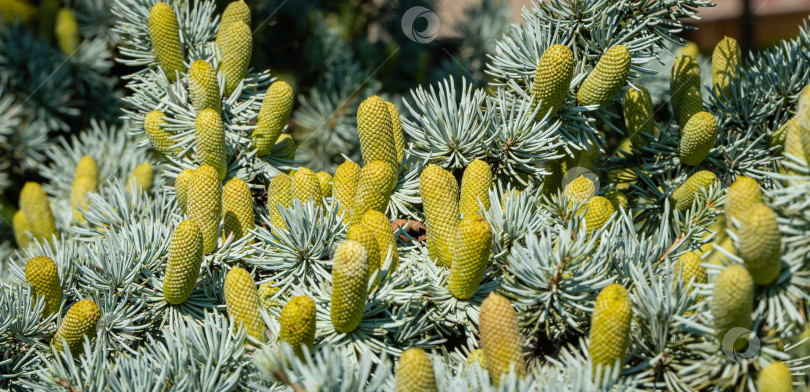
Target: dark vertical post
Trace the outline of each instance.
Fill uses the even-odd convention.
[[[755,0],[740,0],[743,4],[743,12],[741,17],[740,30],[740,44],[744,57],[748,51],[755,49],[756,44],[755,39],[755,22],[751,3]]]

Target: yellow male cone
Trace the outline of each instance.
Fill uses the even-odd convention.
[[[491,251],[492,231],[490,224],[482,217],[475,215],[470,215],[460,221],[457,228],[453,250],[453,262],[451,266],[448,287],[452,295],[459,299],[464,300],[473,296],[477,290],[485,272],[488,264]]]
[[[332,288],[330,317],[335,330],[342,333],[349,333],[355,330],[362,319],[363,312],[367,297],[367,287],[369,268],[366,249],[359,242],[348,240],[339,245],[334,253],[332,272]]]
[[[681,185],[674,190],[671,197],[676,210],[683,212],[691,208],[694,200],[701,195],[701,190],[707,190],[716,181],[716,177],[714,173],[704,170],[692,174],[682,185]]]
[[[25,215],[22,210],[17,210],[13,216],[12,221],[13,230],[16,244],[18,248],[23,249],[27,248],[30,243],[30,238],[28,225],[26,220]]]
[[[388,108],[392,123],[392,131],[397,159],[397,165],[401,164],[404,158],[404,149],[405,143],[402,131],[402,127],[400,115],[396,105],[390,102],[386,101],[386,104]]]
[[[60,307],[63,295],[58,269],[55,263],[51,258],[43,256],[38,256],[30,259],[25,267],[25,278],[27,283],[32,287],[34,296],[44,298],[45,306],[42,316],[47,316],[58,311]]]
[[[754,205],[762,202],[762,193],[756,180],[752,178],[743,176],[739,176],[735,182],[729,188],[726,198],[725,211],[728,222],[733,218],[739,219],[748,212],[750,207]]]
[[[437,391],[435,376],[433,366],[430,358],[421,348],[409,348],[400,356],[396,374],[396,388],[397,392],[433,392]]]
[[[220,89],[215,69],[208,63],[202,60],[196,60],[189,69],[188,74],[189,91],[194,111],[198,114],[205,109],[211,109],[218,113],[221,113],[221,104]]]
[[[166,156],[171,156],[181,151],[179,148],[171,148],[176,142],[170,138],[174,135],[163,127],[168,123],[163,119],[164,113],[158,110],[154,110],[146,115],[144,121],[144,128],[151,145],[159,152]]]
[[[582,204],[587,202],[596,192],[595,185],[593,181],[582,175],[580,175],[568,184],[565,186],[564,193],[569,199],[569,207],[576,203],[577,204]]]
[[[378,211],[369,211],[362,216],[362,225],[373,232],[374,236],[377,241],[380,254],[380,265],[382,266],[390,252],[392,260],[390,270],[392,271],[396,270],[399,264],[399,257],[398,257],[396,240],[393,229],[386,215]]]
[[[613,204],[607,198],[600,196],[593,196],[588,201],[585,206],[587,210],[585,213],[585,223],[587,228],[589,240],[595,231],[601,229],[608,221],[614,212]],[[597,244],[600,242],[597,239]]]
[[[190,220],[185,220],[178,224],[169,244],[168,259],[166,267],[166,273],[163,283],[163,292],[165,300],[171,304],[181,304],[187,300],[193,291],[201,266],[203,254],[203,236],[198,226]]]
[[[190,221],[194,222],[199,228],[203,237],[203,250],[205,254],[214,251],[217,245],[218,231],[222,213],[222,188],[216,170],[212,167],[208,165],[203,165],[196,169],[189,185],[187,208],[187,212]]]
[[[267,206],[269,214],[270,223],[277,228],[287,228],[281,214],[278,210],[279,205],[285,208],[290,208],[292,205],[291,180],[290,176],[284,173],[278,173],[271,181],[267,189]]]
[[[710,113],[705,111],[701,111],[697,113],[687,122],[685,127],[683,127],[679,149],[680,158],[683,163],[687,165],[694,166],[699,165],[708,155],[714,145],[717,134],[717,128],[718,124],[716,118]]]
[[[624,361],[630,338],[630,326],[632,315],[632,302],[626,289],[619,284],[611,284],[602,289],[597,298],[591,318],[590,341],[588,349],[595,371],[600,364],[603,374],[608,367],[615,369],[623,367]]]
[[[440,266],[452,266],[452,245],[459,216],[458,197],[459,193],[457,181],[453,175],[445,170],[430,163],[421,173],[419,186],[423,204],[427,233],[427,245],[430,256]]]
[[[251,136],[253,140],[258,156],[263,156],[269,154],[282,133],[289,119],[293,104],[294,98],[292,87],[286,82],[282,81],[275,81],[268,89],[263,100],[258,117],[256,130],[253,131]]]
[[[149,28],[151,41],[160,67],[170,82],[175,82],[177,77],[177,73],[182,74],[186,69],[184,63],[184,52],[183,47],[180,41],[178,20],[174,11],[166,2],[158,2],[151,8],[149,18]]]
[[[730,81],[735,78],[738,72],[738,68],[742,63],[742,56],[741,49],[738,43],[735,39],[728,37],[724,37],[715,47],[712,56],[712,82],[715,87],[715,91],[719,93],[721,90],[727,97],[730,93]]]
[[[316,309],[314,301],[309,296],[296,296],[291,299],[282,309],[280,320],[279,337],[279,341],[286,342],[291,345],[295,353],[299,358],[304,359],[303,348],[311,350],[314,344],[316,328]]]
[[[97,192],[98,184],[98,168],[96,162],[92,157],[85,155],[80,160],[77,165],[74,179],[71,191],[70,201],[73,212],[74,219],[78,221],[82,220],[82,214],[79,208],[86,208],[87,205],[85,199],[87,193],[92,192]]]
[[[539,61],[534,76],[531,93],[535,100],[534,105],[540,104],[540,108],[537,113],[537,119],[540,120],[548,114],[550,118],[555,116],[562,106],[568,93],[573,74],[574,62],[573,55],[570,49],[564,45],[556,44],[546,49]]]
[[[691,251],[688,251],[679,257],[675,265],[675,273],[679,274],[686,287],[694,278],[693,283],[702,284],[707,283],[707,274],[704,268],[700,266],[701,262],[701,257]]]
[[[281,134],[275,144],[271,150],[271,154],[287,160],[293,161],[295,158],[296,145],[295,141],[290,134]]]
[[[751,273],[754,282],[760,285],[767,285],[772,283],[779,277],[781,270],[781,236],[778,225],[776,213],[763,203],[751,205],[740,219],[739,236],[739,256],[744,260],[746,267]]]
[[[190,169],[185,169],[180,172],[175,180],[175,194],[178,204],[178,205],[183,213],[187,213],[188,189],[195,170]]]
[[[332,177],[328,172],[321,171],[316,174],[319,183],[321,192],[321,197],[328,198],[332,196]]]
[[[58,46],[65,56],[70,56],[75,52],[79,45],[80,41],[78,23],[72,11],[68,8],[61,8],[57,14],[55,22],[55,33],[57,40]]]
[[[238,328],[242,323],[248,335],[261,342],[264,342],[264,323],[259,311],[260,305],[259,294],[254,281],[247,270],[239,267],[234,267],[226,274],[224,285],[224,293],[227,311],[233,322],[234,329]]]
[[[307,168],[302,167],[291,175],[291,195],[293,200],[298,199],[303,204],[308,201],[313,200],[316,206],[322,205],[322,198],[320,192],[320,183],[317,177],[313,171]]]
[[[671,73],[670,89],[671,101],[677,122],[681,128],[685,127],[687,123],[693,115],[702,110],[701,82],[700,69],[698,64],[696,58],[686,55],[678,57],[673,65]]]
[[[250,28],[244,21],[237,20],[227,28],[225,39],[225,45],[221,49],[222,55],[222,59],[220,64],[221,70],[225,76],[225,96],[229,97],[247,74],[247,70],[252,56],[253,42],[252,32]]]
[[[214,110],[209,108],[201,111],[197,116],[195,124],[195,147],[197,155],[197,161],[202,165],[209,165],[217,170],[219,182],[224,180],[227,172],[227,157],[225,141],[225,131],[221,116]]]
[[[767,365],[761,370],[757,380],[757,392],[793,392],[792,377],[789,367],[784,362],[776,361]]]
[[[385,101],[377,96],[372,96],[363,101],[358,108],[357,123],[362,156],[365,166],[375,161],[380,161],[390,164],[396,177],[399,167],[393,133],[393,128],[390,111]],[[394,179],[390,185],[392,190],[396,184]]]
[[[19,205],[24,214],[27,227],[33,238],[41,242],[50,240],[52,235],[59,237],[59,233],[56,231],[55,220],[51,210],[47,195],[40,184],[33,182],[27,182],[22,188],[19,199]]]
[[[487,368],[486,358],[483,349],[476,349],[471,352],[468,356],[466,360],[466,365],[471,365],[476,362],[480,365],[481,369],[486,370]]]
[[[651,97],[647,89],[642,86],[638,86],[639,90],[631,88],[626,91],[623,110],[625,122],[626,131],[633,144],[637,146],[643,141],[642,134],[655,135],[655,122]]]
[[[333,181],[333,194],[335,203],[340,203],[340,208],[339,213],[343,214],[343,211],[350,211],[353,205],[360,176],[361,170],[360,166],[356,163],[347,160],[336,169]],[[349,214],[347,213],[344,218]]]
[[[372,230],[366,227],[362,223],[351,225],[347,228],[346,239],[356,241],[363,245],[367,252],[369,271],[368,275],[370,280],[376,274],[370,290],[371,291],[378,287],[381,279],[380,274],[381,258],[379,244]]]
[[[631,57],[628,48],[623,45],[617,45],[610,48],[600,59],[582,84],[577,94],[580,105],[602,105],[614,98],[625,84],[629,74]]]
[[[221,51],[224,51],[225,42],[227,38],[227,34],[226,34],[235,22],[240,21],[250,27],[251,21],[251,12],[244,0],[238,0],[230,3],[223,12],[221,22],[217,34],[216,41]]]
[[[754,283],[750,274],[746,268],[740,265],[731,265],[724,268],[715,280],[712,298],[710,304],[711,313],[713,318],[718,339],[725,344],[724,340],[726,333],[735,328],[751,329],[751,316],[753,308],[754,294]],[[734,349],[738,350],[745,346],[745,339],[737,339],[734,344]]]
[[[524,374],[524,365],[516,312],[507,299],[493,292],[481,304],[479,319],[479,326],[481,343],[486,359],[488,373],[494,385],[499,385],[502,375],[510,371],[510,367],[514,368],[514,373],[520,377]]]
[[[490,205],[489,190],[492,180],[492,175],[490,167],[487,163],[478,159],[474,159],[466,168],[462,177],[459,204],[459,212],[461,217],[463,217],[480,214],[479,199],[483,205],[485,211],[489,209]]]
[[[91,340],[95,335],[96,327],[101,315],[100,309],[96,303],[89,299],[83,299],[75,304],[69,309],[57,331],[51,341],[51,345],[56,352],[63,352],[65,341],[73,356],[78,356],[82,354],[83,350],[84,337],[86,336]]]
[[[395,180],[395,171],[388,163],[381,161],[375,161],[367,164],[361,169],[352,212],[352,222],[357,223],[367,211],[385,211],[390,201],[391,182]]]
[[[223,241],[233,232],[234,239],[237,240],[247,235],[249,231],[255,228],[255,220],[253,206],[253,198],[250,190],[247,184],[242,179],[234,178],[225,184],[222,192],[223,236]]]
[[[148,193],[151,191],[154,181],[154,171],[152,165],[148,162],[143,162],[137,166],[133,170],[128,179],[125,187],[127,190],[135,189],[141,188]]]

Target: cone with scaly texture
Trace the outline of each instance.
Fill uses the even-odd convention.
[[[132,189],[143,189],[144,192],[148,193],[151,191],[154,181],[154,171],[152,165],[148,162],[143,162],[137,166],[132,172],[127,181],[126,189],[129,191]]]
[[[335,203],[340,203],[339,214],[343,214],[346,211],[350,211],[353,205],[360,176],[361,170],[360,166],[353,162],[347,160],[336,169],[333,181],[333,193]],[[344,215],[344,220],[349,214]]]
[[[395,180],[395,174],[394,170],[388,163],[380,161],[375,161],[368,164],[361,169],[359,177],[358,184],[352,210],[352,223],[356,223],[360,221],[365,213],[369,211],[377,211],[384,212],[386,209],[390,200],[390,183]]]
[[[250,27],[251,21],[251,12],[244,0],[238,0],[230,3],[223,12],[218,32],[217,31],[216,42],[220,49],[220,51],[224,51],[225,43],[227,39],[227,34],[226,34],[235,22],[240,21]]]
[[[686,45],[679,50],[678,57],[689,56],[695,59],[697,59],[700,54],[700,50],[696,43],[690,41],[686,43]]]
[[[605,195],[605,198],[609,200],[613,207],[613,211],[620,211],[620,206],[626,210],[628,209],[629,203],[626,195],[622,192],[618,190],[612,190]]]
[[[781,270],[781,234],[779,230],[776,213],[765,204],[757,203],[747,208],[744,215],[740,217],[739,238],[739,256],[744,260],[746,267],[750,272],[755,283],[762,285],[768,285],[772,283],[779,277]]]
[[[220,68],[225,77],[225,96],[229,97],[247,74],[247,70],[252,56],[253,42],[252,32],[249,26],[241,20],[237,20],[228,27],[225,34],[225,45],[221,48],[222,57]]]
[[[775,361],[764,367],[760,372],[756,382],[758,392],[793,392],[792,377],[789,367],[783,361]]]
[[[100,309],[96,303],[89,299],[83,299],[75,304],[69,309],[57,331],[51,341],[51,345],[56,352],[63,352],[65,342],[72,355],[77,356],[83,354],[83,347],[84,337],[86,336],[90,339],[94,338],[96,327],[101,315]]]
[[[374,279],[370,289],[368,290],[372,291],[379,286],[380,280],[380,263],[381,265],[379,244],[372,230],[361,224],[354,224],[349,226],[346,233],[346,239],[356,241],[363,245],[367,252],[369,271],[369,279]],[[374,276],[376,272],[376,278]]]
[[[566,186],[564,192],[569,200],[569,207],[576,203],[577,204],[582,204],[587,202],[596,192],[595,185],[592,180],[582,175],[580,175]]]
[[[751,206],[762,202],[762,193],[756,180],[752,178],[743,176],[739,176],[735,182],[730,186],[727,193],[725,206],[726,218],[729,222],[733,218],[740,219],[740,217],[748,211]]]
[[[85,198],[87,193],[92,192],[97,192],[98,184],[98,168],[96,162],[92,157],[85,155],[80,160],[77,165],[74,179],[71,191],[70,199],[74,220],[79,221],[83,220],[82,214],[80,208],[86,209],[87,205]]]
[[[16,243],[18,248],[23,249],[27,248],[30,243],[30,237],[29,230],[26,218],[24,212],[21,210],[17,210],[13,216],[12,221],[13,230]]]
[[[543,177],[542,194],[549,197],[559,191],[565,174],[570,168],[576,165],[576,159],[564,153],[564,157],[554,160],[548,161],[546,169],[550,174]]]
[[[380,267],[384,263],[390,251],[392,260],[390,270],[392,271],[396,270],[399,264],[399,259],[397,251],[396,242],[393,229],[387,217],[382,212],[376,211],[369,211],[362,216],[362,225],[373,232],[374,236],[377,241],[380,254]]]
[[[271,150],[271,154],[274,155],[279,156],[280,158],[292,161],[295,160],[296,143],[290,134],[281,134],[278,138],[275,144]]]
[[[413,347],[404,351],[402,355],[400,356],[396,374],[396,388],[397,392],[433,392],[437,391],[435,376],[433,366],[430,358],[422,349]]]
[[[302,204],[308,201],[313,200],[316,206],[322,205],[322,198],[320,192],[320,183],[317,177],[313,171],[307,168],[301,168],[290,176],[291,182],[291,195],[293,200],[297,199],[301,201]]]
[[[795,117],[785,124],[785,128],[786,126],[783,154],[790,162],[797,158],[799,162],[807,163],[806,158],[806,153],[803,146],[802,140],[808,136],[803,134],[810,134],[810,129],[804,129],[798,125],[798,119]],[[788,175],[801,175],[801,174],[792,169],[787,168],[786,171]],[[792,156],[793,158],[787,158],[788,155]]]
[[[470,215],[460,221],[456,230],[455,242],[453,248],[453,261],[448,282],[448,287],[451,294],[458,299],[464,300],[473,296],[477,290],[485,272],[488,264],[491,251],[492,237],[492,230],[490,224],[482,217],[475,215]]]
[[[397,108],[393,103],[386,101],[386,104],[388,108],[392,123],[392,132],[394,143],[397,159],[397,165],[401,164],[404,158],[404,147],[405,145],[404,136],[402,132],[402,126],[399,112]]]
[[[61,8],[57,14],[55,22],[55,33],[58,45],[60,49],[65,56],[72,56],[78,47],[80,42],[79,29],[78,23],[72,11],[68,8]]]
[[[248,234],[248,231],[255,228],[255,220],[253,206],[253,198],[250,190],[247,184],[242,179],[234,178],[226,183],[222,191],[223,239],[224,241],[232,232],[235,240],[239,239]]]
[[[474,363],[478,363],[480,365],[481,369],[486,370],[487,368],[486,358],[483,349],[476,349],[471,352],[468,356],[466,360],[466,365],[469,366]]]
[[[290,176],[284,173],[278,173],[271,181],[267,189],[267,204],[270,223],[277,228],[286,228],[286,224],[278,210],[279,205],[286,209],[292,207],[291,181]]]
[[[262,102],[262,105],[258,116],[257,127],[251,134],[258,156],[264,156],[271,152],[273,147],[278,140],[284,129],[289,119],[293,104],[294,98],[292,87],[287,83],[283,81],[275,81],[268,89]]]
[[[165,156],[172,156],[180,152],[180,148],[170,148],[176,143],[170,138],[174,135],[163,128],[167,123],[163,118],[164,117],[164,113],[158,110],[154,110],[146,115],[144,121],[144,129],[152,147]]]
[[[617,45],[610,48],[600,59],[594,68],[582,84],[577,94],[580,105],[602,105],[614,98],[625,84],[629,73],[631,56],[629,50],[623,45]]]
[[[675,62],[672,69],[670,82],[671,100],[676,119],[680,127],[685,127],[690,118],[696,113],[702,110],[702,106],[700,69],[696,59],[690,56],[680,56]]]
[[[510,367],[514,368],[514,373],[520,377],[524,374],[524,366],[516,313],[512,306],[506,298],[492,292],[481,304],[479,319],[479,328],[482,348],[486,357],[487,369],[494,385],[499,385],[502,375],[510,371]]]
[[[642,86],[638,86],[639,90],[631,88],[626,91],[623,110],[627,135],[635,146],[641,146],[641,142],[646,140],[641,134],[655,135],[655,122],[651,97],[647,89]]]
[[[675,273],[679,274],[685,286],[691,282],[701,284],[707,283],[707,274],[704,268],[700,266],[701,262],[701,258],[692,251],[688,251],[679,257],[675,265]],[[691,291],[694,288],[690,288]]]
[[[259,295],[255,283],[247,270],[239,267],[235,267],[226,274],[224,285],[224,293],[227,311],[233,322],[233,326],[235,330],[242,324],[246,330],[247,334],[260,342],[264,342],[264,324],[259,310],[260,304]]]
[[[367,287],[369,268],[367,257],[367,252],[363,245],[355,241],[347,240],[337,247],[334,255],[332,273],[332,288],[330,317],[335,330],[342,333],[350,333],[356,329],[362,319],[363,311],[367,298]]]
[[[280,320],[279,337],[279,341],[290,344],[298,358],[304,359],[303,349],[311,350],[314,344],[316,328],[316,309],[314,301],[309,296],[295,296],[282,309]]]
[[[177,78],[177,73],[181,74],[185,71],[183,46],[180,41],[179,28],[175,12],[166,2],[158,2],[151,8],[149,18],[149,28],[151,41],[160,67],[170,82],[175,82]]]
[[[187,212],[189,219],[199,227],[203,237],[203,249],[205,253],[213,252],[217,245],[219,224],[221,219],[222,207],[222,189],[216,170],[212,167],[208,165],[203,165],[196,169],[189,185],[187,208]]]
[[[385,101],[375,95],[363,101],[358,108],[357,117],[357,124],[363,162],[366,166],[375,161],[381,161],[389,164],[394,171],[394,178],[391,182],[389,192],[394,188],[399,167],[393,133],[393,128],[390,111]]]
[[[810,161],[810,141],[810,83],[803,90],[798,101],[796,109],[796,114],[798,129],[798,133],[804,155],[805,162]]]
[[[476,215],[480,213],[479,198],[484,207],[484,212],[490,208],[489,190],[492,180],[492,174],[489,165],[485,162],[475,158],[467,167],[462,177],[459,204],[459,212],[461,217]]]
[[[731,265],[724,268],[715,280],[712,298],[710,304],[710,308],[718,338],[722,343],[726,333],[733,328],[751,329],[751,316],[753,308],[754,292],[754,283],[750,274],[746,268],[740,265]],[[746,343],[744,339],[737,339],[733,349],[738,350],[744,347]]]
[[[608,221],[614,212],[613,204],[606,198],[601,196],[593,196],[588,201],[584,207],[588,209],[585,213],[585,222],[588,233],[588,238],[589,240],[595,231],[601,229]],[[597,240],[596,244],[599,244],[600,240]]]
[[[190,220],[185,220],[178,224],[170,241],[165,275],[163,283],[163,292],[165,300],[171,304],[181,304],[186,301],[191,294],[198,278],[203,255],[203,236],[198,226]]]
[[[203,109],[197,116],[195,124],[195,147],[197,155],[197,161],[202,165],[209,165],[217,171],[219,181],[224,181],[227,171],[227,155],[225,141],[225,131],[221,116],[214,109]]]
[[[40,184],[33,182],[26,182],[20,193],[19,200],[19,205],[24,214],[27,225],[27,229],[31,234],[33,238],[41,241],[50,241],[53,234],[59,237],[55,224],[55,220],[51,210],[48,198],[46,193]]]
[[[573,75],[574,62],[572,51],[567,47],[556,43],[545,50],[538,63],[534,76],[531,94],[534,98],[533,106],[540,105],[536,118],[540,120],[547,115],[551,117],[555,116],[565,102]]]
[[[218,113],[221,113],[221,104],[220,89],[216,72],[210,64],[202,60],[196,60],[189,69],[188,74],[188,80],[190,96],[195,113],[199,114],[205,109],[211,109]]]
[[[730,80],[734,79],[738,72],[738,68],[742,63],[742,58],[741,49],[738,43],[735,39],[728,37],[724,37],[715,47],[712,56],[712,83],[715,87],[715,91],[719,93],[721,91],[728,97],[730,93]]]
[[[681,185],[674,190],[671,196],[675,209],[681,212],[687,211],[692,205],[695,199],[701,195],[701,191],[707,190],[716,181],[716,177],[714,173],[704,170],[692,174],[682,185]]]
[[[777,146],[783,148],[784,148],[785,141],[788,130],[792,127],[798,127],[798,120],[795,116],[790,118],[769,136],[768,147],[773,147]]]
[[[57,266],[51,258],[43,256],[30,258],[25,267],[25,278],[27,283],[32,287],[34,296],[44,298],[45,306],[42,316],[47,316],[58,311],[60,307],[63,295]]]
[[[187,213],[188,189],[191,179],[195,171],[191,169],[185,169],[180,172],[175,180],[175,194],[178,204],[178,205],[183,213]]]
[[[332,186],[331,184],[332,180],[332,176],[328,173],[323,171],[319,171],[321,172],[316,173],[317,178],[319,182],[321,193],[321,197],[328,198],[332,196]]]
[[[600,364],[603,374],[607,368],[623,367],[624,361],[630,338],[630,324],[632,316],[632,302],[626,289],[618,284],[612,284],[602,289],[597,298],[591,318],[591,327],[589,335],[590,341],[588,349],[595,371]],[[596,377],[601,376],[595,373]]]
[[[710,112],[700,111],[691,117],[683,129],[679,149],[680,159],[685,165],[695,166],[700,164],[708,155],[714,145],[717,134],[717,120]]]
[[[455,231],[459,216],[458,197],[459,193],[457,181],[453,175],[445,170],[430,163],[421,173],[419,186],[423,204],[427,234],[427,245],[430,256],[438,265],[449,267],[452,263],[452,243],[455,237]]]

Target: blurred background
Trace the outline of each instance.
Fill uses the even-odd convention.
[[[355,159],[359,157],[355,118],[357,106],[364,97],[377,94],[398,104],[401,112],[408,113],[403,100],[416,85],[434,83],[450,75],[458,86],[463,78],[476,86],[485,86],[488,80],[485,66],[488,55],[510,23],[521,22],[520,10],[531,0],[245,0],[253,11],[254,47],[252,65],[255,69],[270,69],[273,75],[291,83],[297,96],[289,128],[298,146],[296,158],[311,169],[331,171],[343,160],[341,153]],[[120,40],[115,24],[114,0],[0,0],[0,237],[11,237],[10,220],[16,210],[19,191],[25,181],[40,181],[41,168],[52,164],[47,151],[57,143],[69,144],[70,137],[95,122],[119,126],[126,81],[122,77],[135,71],[115,61]],[[716,42],[726,35],[736,38],[744,49],[762,48],[781,39],[793,37],[810,12],[810,0],[716,0],[716,7],[704,11],[690,24],[697,29],[683,32],[684,37],[697,43],[704,55],[709,55]],[[221,12],[231,0],[216,0]],[[127,7],[117,7],[120,14]]]

